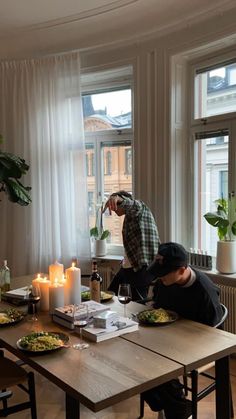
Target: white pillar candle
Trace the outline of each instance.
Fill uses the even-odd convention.
[[[74,263],[73,262],[70,268],[66,269],[66,273],[65,294],[65,300],[66,304],[80,304],[81,302],[81,272],[80,268],[75,267]]]
[[[69,305],[69,297],[70,297],[69,293],[69,289],[67,285],[66,277],[64,274],[63,277],[61,281],[59,283],[63,285],[64,287],[64,305]]]
[[[49,286],[49,310],[50,314],[53,314],[56,307],[64,307],[64,286],[63,284],[58,282],[57,279],[58,278],[55,278],[55,282]]]
[[[51,282],[45,277],[40,279],[39,278],[40,294],[41,294],[40,301],[40,310],[43,311],[48,311],[49,309],[49,286]]]
[[[32,294],[35,288],[37,291],[39,284],[39,283],[42,278],[40,274],[37,274],[37,277],[32,280]]]
[[[57,261],[55,261],[53,265],[52,263],[49,267],[49,278],[52,284],[53,282],[54,284],[56,277],[59,282],[62,280],[64,272],[64,268],[63,264],[61,264]]]

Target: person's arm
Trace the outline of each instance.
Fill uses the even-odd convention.
[[[104,207],[103,212],[105,212],[108,207],[109,211],[110,216],[112,212],[117,210],[117,206],[123,202],[123,198],[120,195],[112,194],[109,198]]]

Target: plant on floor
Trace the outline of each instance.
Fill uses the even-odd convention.
[[[25,186],[21,183],[19,179],[29,170],[29,165],[26,164],[25,160],[15,155],[10,153],[4,152],[0,150],[0,192],[6,193],[10,201],[18,204],[24,206],[28,205],[31,201],[31,198],[29,194],[31,187]],[[3,137],[0,133],[0,145],[3,141]]]

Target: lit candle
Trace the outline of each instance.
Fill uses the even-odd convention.
[[[57,261],[55,261],[53,265],[52,263],[49,267],[49,278],[52,284],[53,283],[54,283],[56,278],[60,281],[62,280],[64,272],[64,268],[63,264],[61,264]]]
[[[81,302],[81,272],[80,268],[74,267],[76,266],[73,262],[70,268],[66,269],[66,273],[65,294],[65,303],[68,304],[80,304]]]
[[[64,305],[64,286],[63,284],[58,282],[57,278],[55,278],[55,280],[53,284],[51,283],[49,287],[49,310],[50,314],[53,314],[56,307],[63,307]]]
[[[40,274],[37,274],[37,277],[32,280],[32,293],[33,293],[35,292],[33,291],[38,289],[40,280],[42,279]]]
[[[41,294],[40,301],[40,310],[44,311],[48,311],[49,309],[49,289],[50,281],[45,277],[43,278],[39,278],[40,294]]]

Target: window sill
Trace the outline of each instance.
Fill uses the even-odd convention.
[[[123,256],[117,255],[108,254],[105,256],[96,256],[96,259],[101,260],[119,261],[122,261],[123,260]]]
[[[229,286],[236,287],[236,273],[231,274],[227,274],[221,273],[214,268],[211,270],[204,270],[196,267],[196,269],[204,273],[215,283]]]

